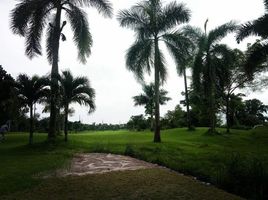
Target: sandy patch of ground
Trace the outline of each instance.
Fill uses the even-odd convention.
[[[142,169],[155,168],[159,168],[159,166],[155,164],[150,163],[133,158],[126,156],[110,154],[98,153],[90,153],[86,154],[79,154],[75,155],[71,162],[71,167],[67,170],[62,171],[57,175],[62,176],[67,176],[72,175],[81,176],[89,174],[97,174],[115,171],[135,170]]]

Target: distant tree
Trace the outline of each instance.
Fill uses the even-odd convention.
[[[182,4],[180,4],[175,1],[164,6],[161,0],[145,0],[133,6],[128,10],[123,10],[119,12],[118,19],[121,26],[129,28],[135,31],[136,35],[136,40],[132,46],[129,49],[126,56],[126,65],[129,70],[133,72],[139,80],[143,80],[144,71],[150,73],[152,66],[154,67],[155,97],[155,127],[154,142],[161,142],[160,129],[159,93],[160,81],[165,82],[167,70],[165,64],[164,56],[160,48],[160,42],[164,41],[168,49],[174,54],[178,53],[178,49],[183,50],[185,39],[181,33],[173,30],[180,24],[188,22],[190,18],[190,11]]]
[[[180,106],[181,105],[177,105],[174,110],[170,111],[169,110],[161,120],[162,124],[163,124],[163,128],[167,129],[171,128],[175,128],[182,127],[187,125],[187,113],[185,113]]]
[[[33,58],[36,55],[41,55],[41,39],[44,27],[47,27],[47,36],[46,45],[47,57],[50,64],[52,64],[51,75],[51,98],[50,102],[51,106],[49,130],[49,139],[55,138],[56,128],[56,121],[59,103],[58,96],[58,83],[57,79],[58,75],[58,68],[60,39],[65,42],[66,38],[63,33],[63,29],[66,24],[66,20],[62,22],[62,13],[65,12],[67,20],[69,21],[74,34],[73,39],[78,49],[78,58],[82,63],[86,63],[86,58],[91,54],[92,38],[90,32],[86,14],[81,7],[87,7],[91,6],[97,8],[97,10],[105,16],[112,17],[112,8],[110,2],[107,0],[21,0],[12,11],[11,14],[11,28],[14,33],[26,38],[26,54],[29,58]]]
[[[155,103],[154,98],[155,100],[155,94],[154,89],[155,87],[153,83],[148,84],[150,85],[143,85],[142,89],[144,93],[141,94],[133,97],[135,107],[136,106],[145,106],[145,114],[150,116],[151,124],[151,131],[153,131],[154,125],[154,117],[153,117],[155,113]],[[159,94],[159,104],[161,105],[165,105],[167,101],[171,100],[172,99],[166,96],[168,92],[166,90],[160,89]]]
[[[267,25],[268,17],[268,0],[264,0],[265,12],[265,14],[257,19],[252,21],[247,22],[243,24],[239,27],[238,32],[236,38],[238,43],[242,41],[246,38],[250,36],[259,36],[261,39],[254,44],[250,50],[247,55],[247,61],[245,64],[245,72],[246,70],[248,76],[251,78],[255,71],[266,69],[267,69],[268,44],[268,23]]]
[[[8,120],[10,120],[10,100],[12,99],[13,89],[15,81],[12,77],[12,76],[7,73],[2,67],[0,64],[0,67],[0,107],[0,126]]]
[[[240,125],[244,125],[247,126],[252,127],[256,125],[263,124],[268,119],[265,115],[265,112],[266,114],[268,110],[268,106],[263,104],[260,100],[256,99],[250,99],[252,100],[248,100],[244,101],[243,105],[239,107],[236,111],[236,117]]]
[[[218,74],[219,80],[219,84],[218,86],[219,90],[222,90],[223,104],[225,107],[226,121],[227,127],[227,131],[229,134],[231,125],[230,120],[230,104],[231,98],[235,96],[235,92],[239,89],[245,89],[247,88],[253,90],[257,90],[267,85],[267,82],[268,78],[260,73],[255,74],[256,78],[252,79],[245,75],[244,66],[244,65],[246,61],[246,56],[247,52],[245,53],[237,49],[235,49],[225,53],[229,53],[229,62],[224,62],[222,67],[219,70]]]
[[[147,129],[149,126],[147,122],[147,121],[143,115],[138,115],[136,116],[131,116],[130,120],[127,123],[127,127],[129,130],[133,130],[140,131]]]
[[[49,84],[49,82],[47,78],[45,78],[37,76],[30,77],[25,74],[21,74],[17,77],[16,84],[17,92],[19,97],[24,104],[29,108],[30,112],[30,127],[29,144],[31,145],[33,142],[33,135],[34,129],[33,131],[34,126],[33,121],[34,123],[33,111],[33,107],[35,103],[36,103],[49,94],[47,87]]]
[[[62,74],[59,79],[60,84],[60,88],[62,96],[61,98],[62,104],[64,108],[64,114],[65,118],[64,123],[64,127],[65,141],[69,140],[68,139],[68,115],[70,110],[68,106],[72,103],[79,103],[80,105],[84,105],[89,107],[89,113],[93,112],[95,109],[95,92],[93,88],[91,88],[89,81],[86,77],[77,77],[75,78],[70,71],[63,71]]]
[[[234,22],[229,22],[218,27],[208,32],[207,31],[207,27],[208,19],[205,24],[205,31],[201,35],[199,29],[196,35],[200,35],[198,41],[198,51],[194,61],[192,78],[193,82],[194,89],[196,93],[203,90],[204,92],[203,94],[207,100],[208,112],[210,124],[210,127],[208,131],[209,134],[216,134],[216,121],[217,102],[216,102],[218,78],[217,77],[217,72],[219,71],[219,67],[222,67],[226,62],[230,61],[229,53],[230,49],[225,45],[219,43],[226,35],[236,30],[236,26]],[[196,32],[196,29],[193,29],[193,32]]]

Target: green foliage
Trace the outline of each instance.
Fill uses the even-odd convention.
[[[127,129],[132,130],[138,131],[142,131],[149,128],[150,126],[148,120],[142,115],[139,115],[135,116],[131,116],[130,120],[128,121],[126,127],[127,125]]]
[[[251,127],[256,126],[254,125],[264,124],[268,119],[265,115],[265,112],[266,114],[268,110],[268,106],[263,104],[260,100],[256,99],[250,99],[252,100],[248,100],[244,101],[242,105],[236,109],[236,119],[237,119],[239,124],[244,125]]]
[[[257,19],[252,21],[247,22],[241,25],[240,25],[236,38],[238,43],[242,41],[246,38],[253,35],[254,36],[258,36],[262,39],[258,41],[250,48],[248,52],[246,62],[244,66],[246,72],[248,76],[248,77],[253,78],[252,77],[256,71],[260,71],[267,69],[267,53],[268,45],[267,41],[268,37],[268,25],[267,27],[268,15],[267,2],[268,1],[264,0],[265,12],[265,14]]]
[[[151,116],[153,116],[155,108],[155,104],[154,100],[155,98],[155,94],[154,89],[155,87],[153,83],[148,84],[150,85],[143,85],[142,89],[144,93],[139,94],[141,95],[135,96],[133,98],[135,107],[136,106],[145,106],[145,114]],[[159,104],[161,105],[165,105],[167,101],[171,100],[171,98],[166,96],[168,92],[166,90],[162,89],[160,89],[159,94]]]
[[[228,158],[227,165],[223,166],[225,167],[219,171],[218,184],[223,188],[229,192],[239,194],[243,196],[249,197],[253,199],[264,199],[268,196],[267,192],[268,186],[267,184],[268,180],[268,172],[265,166],[265,161],[258,158],[243,156],[238,153],[234,153]]]
[[[181,105],[177,105],[173,111],[167,111],[167,112],[163,118],[161,120],[161,125],[162,129],[169,129],[174,128],[185,127],[187,125],[186,118],[186,112],[182,110],[183,109],[179,106]]]
[[[0,145],[0,156],[1,160],[0,165],[1,170],[0,179],[0,196],[4,194],[8,194],[27,189],[32,191],[33,187],[38,187],[45,180],[33,178],[33,175],[39,174],[59,168],[65,165],[73,154],[80,152],[94,152],[98,151],[119,154],[125,154],[127,145],[130,153],[135,157],[150,162],[155,162],[177,171],[195,176],[204,181],[223,187],[220,183],[220,170],[224,174],[230,163],[230,159],[234,152],[239,153],[242,161],[247,170],[252,171],[248,176],[242,176],[248,180],[243,184],[246,189],[247,186],[251,196],[257,195],[254,184],[260,182],[261,167],[250,164],[254,160],[262,161],[264,171],[268,170],[267,127],[254,129],[254,132],[237,130],[232,130],[232,134],[224,135],[225,134],[213,136],[203,136],[207,128],[197,128],[194,134],[190,134],[186,129],[175,129],[163,131],[163,143],[157,144],[151,142],[152,133],[148,131],[142,132],[117,131],[87,132],[75,134],[70,134],[70,142],[66,144],[59,140],[55,145],[51,146],[43,142],[47,139],[45,134],[36,134],[36,143],[31,147],[25,145],[27,138],[25,134],[8,134],[6,142]],[[232,184],[233,189],[239,191],[240,186]],[[224,129],[218,129],[219,132],[224,132]],[[250,198],[249,195],[244,197]],[[267,188],[267,180],[265,183]],[[244,184],[249,183],[249,185]]]

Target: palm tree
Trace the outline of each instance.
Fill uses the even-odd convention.
[[[62,75],[59,79],[60,85],[62,106],[64,107],[64,127],[65,141],[69,140],[68,139],[68,115],[70,111],[69,106],[72,103],[79,103],[80,105],[84,105],[89,106],[89,113],[93,112],[95,109],[95,93],[94,89],[90,87],[89,80],[85,77],[79,77],[75,78],[70,71],[64,71],[63,70]]]
[[[184,48],[183,50],[178,49],[176,53],[173,56],[175,59],[177,67],[177,72],[179,76],[183,76],[184,80],[184,84],[185,90],[184,92],[185,96],[185,101],[187,113],[187,124],[188,130],[192,130],[193,128],[191,125],[190,113],[190,109],[189,94],[187,80],[187,74],[186,72],[187,68],[192,68],[196,52],[198,40],[197,38],[201,35],[197,28],[194,31],[194,28],[190,26],[185,26],[180,30],[183,35],[185,36],[186,40],[186,42],[188,38],[188,42],[185,43]]]
[[[33,131],[34,133],[33,126],[34,126],[33,121],[33,108],[34,104],[41,100],[43,98],[48,95],[49,91],[47,87],[49,85],[49,81],[48,79],[43,77],[41,78],[37,76],[29,77],[25,74],[20,74],[17,78],[16,84],[16,88],[17,90],[19,99],[21,99],[24,104],[30,109],[30,127],[29,142],[30,146],[33,142]]]
[[[30,59],[37,55],[41,55],[41,39],[44,28],[47,27],[47,36],[46,45],[47,57],[50,64],[52,64],[51,75],[51,93],[52,95],[50,101],[51,106],[49,130],[48,138],[52,140],[55,136],[56,126],[56,117],[58,110],[59,103],[58,96],[58,83],[57,78],[59,69],[58,68],[60,39],[65,40],[67,39],[63,33],[63,29],[66,24],[66,20],[62,22],[62,13],[65,12],[66,18],[69,22],[74,33],[73,40],[77,47],[78,51],[78,58],[82,63],[86,63],[86,58],[91,54],[92,38],[89,30],[89,26],[86,13],[80,7],[94,7],[105,16],[112,17],[112,8],[110,2],[107,0],[21,0],[12,11],[11,14],[11,28],[14,33],[26,38],[26,54]]]
[[[198,42],[198,50],[195,59],[193,67],[193,83],[194,89],[198,94],[203,88],[206,99],[208,103],[208,108],[210,123],[210,128],[208,133],[212,134],[216,133],[216,99],[217,85],[219,81],[217,74],[219,68],[223,66],[226,61],[230,60],[228,56],[229,56],[230,49],[225,45],[219,43],[226,35],[236,30],[236,26],[234,22],[229,22],[222,25],[212,30],[207,33],[207,27],[208,19],[205,24],[205,32],[201,33],[200,29],[197,33],[196,31],[197,29],[188,30],[191,31],[196,32],[195,37],[199,35]]]
[[[245,65],[245,69],[249,77],[253,77],[252,76],[256,69],[257,70],[264,69],[262,68],[267,68],[268,42],[268,23],[267,25],[268,17],[268,0],[264,0],[265,12],[265,14],[257,19],[246,23],[241,25],[238,30],[236,38],[238,43],[239,43],[249,36],[257,36],[261,37],[261,40],[256,42],[256,43],[247,56],[247,61]]]
[[[151,122],[151,131],[153,131],[154,123],[154,118],[153,118],[155,110],[155,103],[154,98],[155,100],[155,94],[154,89],[155,87],[153,83],[151,83],[148,85],[144,84],[142,88],[143,91],[144,92],[137,96],[134,96],[133,98],[135,107],[136,106],[145,106],[145,114],[150,116]],[[168,92],[166,90],[160,89],[159,94],[159,104],[161,105],[165,105],[167,101],[171,100],[172,99],[166,96]]]
[[[136,34],[136,40],[132,46],[129,49],[126,56],[126,65],[129,70],[133,72],[139,81],[141,81],[145,78],[143,76],[146,71],[150,74],[153,65],[154,68],[155,96],[155,127],[154,142],[161,142],[160,131],[160,122],[159,99],[159,87],[166,79],[167,69],[166,69],[164,56],[160,48],[160,42],[163,41],[171,52],[177,51],[178,47],[183,50],[184,38],[181,33],[173,30],[180,24],[188,22],[190,18],[190,11],[185,6],[174,1],[164,6],[160,0],[145,0],[133,6],[128,10],[123,10],[119,12],[118,19],[122,27],[126,27],[132,29]]]

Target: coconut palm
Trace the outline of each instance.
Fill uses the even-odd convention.
[[[91,54],[92,38],[90,32],[86,14],[81,7],[94,7],[105,16],[112,17],[112,8],[110,2],[107,0],[21,0],[12,11],[11,14],[11,28],[14,33],[26,38],[26,54],[30,59],[37,55],[41,55],[41,39],[44,28],[47,27],[47,34],[46,45],[47,57],[50,64],[52,64],[51,75],[51,98],[50,102],[51,106],[49,130],[48,138],[51,139],[55,138],[57,107],[59,105],[58,94],[58,80],[57,82],[58,70],[59,52],[60,38],[64,41],[67,39],[63,33],[63,29],[67,22],[62,20],[62,14],[65,13],[66,18],[69,22],[73,32],[74,33],[73,40],[77,47],[78,51],[78,58],[82,63],[86,63],[86,58]]]
[[[198,50],[195,59],[193,67],[193,83],[194,89],[197,93],[202,90],[203,90],[208,103],[208,112],[210,120],[210,128],[208,132],[212,134],[216,133],[216,99],[217,85],[219,81],[217,75],[220,70],[219,69],[224,66],[224,63],[230,61],[229,55],[230,49],[225,45],[219,43],[226,35],[236,30],[236,26],[234,22],[229,22],[222,25],[208,32],[207,31],[207,27],[208,19],[205,24],[205,31],[200,36],[200,31],[198,31],[199,33],[194,35],[199,35],[198,44]],[[195,32],[196,28],[191,31]]]
[[[64,122],[64,127],[65,141],[69,140],[68,139],[68,115],[70,111],[69,106],[72,103],[79,103],[80,105],[84,105],[89,107],[89,113],[93,112],[95,109],[95,93],[94,89],[90,87],[89,80],[85,77],[79,77],[75,78],[70,71],[63,71],[61,76],[59,78],[61,94],[61,99],[62,105],[64,108],[64,113],[65,117]]]
[[[257,36],[261,37],[261,40],[257,41],[249,53],[247,57],[247,61],[245,65],[245,69],[249,77],[253,77],[252,76],[256,69],[257,70],[267,68],[268,42],[268,23],[267,25],[268,19],[268,0],[264,0],[265,12],[265,14],[257,19],[243,24],[239,27],[238,32],[236,38],[238,43],[242,41],[246,38],[250,36]]]
[[[24,104],[29,108],[30,112],[30,125],[29,144],[31,145],[33,142],[33,138],[34,126],[33,121],[34,123],[33,116],[33,108],[34,104],[41,100],[48,95],[49,91],[47,87],[48,85],[49,87],[49,81],[47,78],[36,76],[30,77],[25,74],[20,74],[17,78],[16,84],[16,88],[18,95],[19,99],[21,99]]]
[[[149,75],[153,66],[154,70],[155,94],[155,127],[154,142],[161,142],[160,131],[159,87],[166,79],[167,70],[165,64],[165,59],[160,47],[160,43],[162,40],[170,51],[177,51],[178,48],[182,50],[184,45],[184,38],[180,32],[174,30],[179,24],[188,22],[190,18],[190,11],[182,4],[180,4],[175,1],[164,6],[160,0],[145,0],[133,6],[128,10],[123,10],[119,12],[118,19],[121,26],[132,29],[136,34],[136,40],[134,43],[129,49],[126,56],[126,65],[129,70],[133,72],[140,82],[144,79],[144,73],[148,71]]]
[[[143,93],[139,94],[141,95],[135,96],[133,98],[135,107],[136,106],[145,106],[145,114],[150,116],[151,124],[151,131],[153,131],[154,123],[154,117],[155,107],[155,103],[154,98],[155,100],[155,94],[154,89],[155,87],[153,83],[151,83],[148,85],[144,84],[142,87]],[[171,100],[172,99],[166,96],[168,92],[166,90],[160,89],[159,92],[159,104],[161,105],[165,105],[167,101]]]

